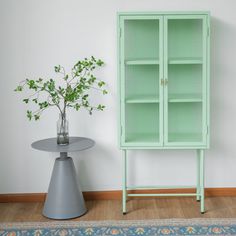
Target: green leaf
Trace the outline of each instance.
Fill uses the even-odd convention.
[[[50,80],[47,85],[47,86],[50,92],[51,90],[51,92],[54,91],[55,87],[55,81],[52,79],[50,79]]]
[[[104,90],[102,91],[103,95],[108,94],[107,90]]]
[[[31,100],[37,104],[38,103],[38,99],[36,98],[35,98]]]
[[[54,66],[54,69],[56,73],[59,73],[61,69],[61,66],[59,64],[58,66]]]
[[[49,105],[47,101],[43,101],[45,102],[38,103],[38,104],[40,108],[40,109],[47,108]]]
[[[32,118],[32,111],[27,110],[27,116],[30,121]]]
[[[100,81],[99,83],[98,81],[98,86],[101,87],[105,85],[105,82],[104,81]]]
[[[16,88],[15,90],[14,88],[14,91],[19,92],[23,90],[23,86],[18,85]]]
[[[37,83],[42,83],[43,79],[42,78],[38,78],[40,79],[36,80]]]
[[[85,101],[83,101],[82,105],[85,107],[89,107],[89,103],[86,99]]]
[[[23,99],[23,103],[24,102],[27,104],[29,101],[29,99]]]
[[[97,110],[99,110],[103,111],[105,107],[106,106],[100,104],[97,106]]]
[[[27,84],[29,87],[29,89],[33,89],[33,90],[37,91],[39,87],[34,80],[27,80]]]
[[[102,66],[104,63],[102,60],[98,59],[96,63],[98,66]]]
[[[81,106],[79,105],[81,104],[76,103],[74,106],[74,107],[76,110],[77,112],[79,110]]]
[[[36,121],[40,119],[40,115],[36,115],[38,114],[34,115],[35,122]]]
[[[82,99],[85,100],[87,99],[89,95],[87,94],[83,96]]]

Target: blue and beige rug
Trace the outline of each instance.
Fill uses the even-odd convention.
[[[0,223],[0,236],[38,236],[45,235],[49,236],[53,235],[60,236],[68,236],[73,235],[78,236],[104,236],[113,235],[120,236],[118,235],[127,236],[145,236],[168,235],[236,235],[236,219],[169,219],[165,220],[128,221],[89,221],[85,222],[79,221],[62,221],[17,223]]]

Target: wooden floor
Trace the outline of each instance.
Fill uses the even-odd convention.
[[[94,220],[132,220],[153,219],[176,218],[236,218],[236,197],[209,197],[205,199],[206,213],[204,214],[199,214],[199,203],[193,198],[185,197],[187,198],[168,198],[129,200],[127,204],[129,212],[127,215],[123,216],[121,212],[121,201],[115,200],[86,201],[86,204],[89,212],[80,218],[73,219],[74,221],[85,220],[83,221]],[[40,203],[0,203],[0,222],[9,222],[36,221],[51,221],[41,215],[43,203],[39,202]]]

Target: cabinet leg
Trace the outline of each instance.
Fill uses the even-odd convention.
[[[200,186],[201,202],[201,213],[204,213],[205,212],[204,203],[204,150],[200,150]]]
[[[123,150],[122,153],[123,151],[122,162],[122,210],[123,214],[126,214],[126,208],[127,192],[127,150]]]
[[[200,194],[200,150],[197,149],[196,151],[197,157],[196,162],[197,160],[197,174],[196,189],[196,193],[199,194]],[[196,200],[199,201],[200,201],[200,195],[197,195]]]

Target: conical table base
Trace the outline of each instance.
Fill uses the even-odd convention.
[[[49,187],[43,211],[43,215],[49,218],[56,219],[66,219],[75,218],[85,214],[87,210],[85,205],[84,200],[79,184],[74,164],[72,158],[66,156],[62,157],[56,159],[55,162]]]

